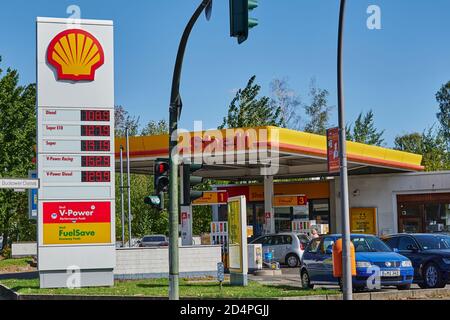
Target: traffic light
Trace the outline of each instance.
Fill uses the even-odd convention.
[[[182,183],[183,193],[183,201],[182,206],[190,206],[192,202],[202,197],[203,197],[204,192],[200,191],[196,191],[192,190],[192,188],[203,183],[204,178],[197,176],[193,176],[194,173],[202,169],[204,165],[192,164],[183,164],[183,179]]]
[[[156,194],[167,192],[169,187],[169,175],[170,167],[169,160],[167,159],[157,159],[155,163],[154,174],[154,186]]]
[[[256,27],[258,24],[258,20],[250,17],[250,12],[258,7],[258,0],[230,0],[230,14],[231,36],[238,38],[238,43],[240,44],[244,42],[248,39],[249,29]]]
[[[144,203],[160,210],[164,210],[164,193],[162,193],[158,196],[159,195],[153,195],[149,196],[144,199]]]
[[[169,185],[169,179],[170,165],[168,159],[157,159],[155,163],[154,170],[154,183],[155,195],[151,195],[144,198],[144,203],[160,210],[164,210],[164,193],[168,191]]]

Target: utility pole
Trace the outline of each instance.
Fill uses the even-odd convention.
[[[212,0],[203,0],[192,16],[185,29],[181,39],[176,60],[173,77],[169,114],[169,153],[170,173],[169,196],[169,226],[170,230],[169,251],[169,300],[179,300],[179,208],[179,185],[178,178],[180,161],[177,147],[178,141],[178,122],[180,118],[182,110],[182,101],[180,93],[180,89],[181,75],[185,51],[189,37],[194,26],[203,11],[206,10],[207,19],[209,20],[212,8]]]
[[[123,157],[123,146],[120,146],[120,179],[121,203],[121,212],[122,232],[122,247],[125,247],[125,214],[124,193],[124,178]]]
[[[347,149],[346,140],[345,115],[344,79],[343,72],[343,46],[344,36],[345,14],[346,0],[340,0],[339,30],[338,49],[338,100],[339,126],[339,136],[340,146],[339,150],[340,154],[340,178],[341,200],[342,229],[343,253],[343,280],[342,278],[344,300],[353,300],[352,289],[352,277],[351,252],[351,242],[349,216],[349,204],[348,181]]]
[[[133,247],[132,246],[132,218],[131,197],[131,179],[130,158],[130,154],[129,133],[129,129],[127,126],[126,131],[126,142],[127,162],[127,178],[128,198],[128,218],[129,238],[129,248]]]

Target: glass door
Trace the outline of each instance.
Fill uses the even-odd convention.
[[[419,233],[424,232],[424,221],[423,216],[424,206],[420,204],[408,203],[401,203],[399,206],[399,233]]]

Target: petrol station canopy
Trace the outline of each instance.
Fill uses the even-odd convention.
[[[212,179],[223,179],[233,181],[245,181],[262,179],[261,169],[268,166],[277,167],[273,175],[274,179],[320,177],[333,176],[328,173],[327,156],[327,137],[303,132],[273,127],[259,127],[253,128],[193,132],[180,134],[179,143],[180,147],[184,151],[180,154],[184,159],[197,157],[197,161],[191,160],[194,164],[202,161],[204,165],[203,169],[195,174]],[[423,171],[422,156],[390,149],[348,141],[347,148],[349,175],[375,174]],[[168,158],[169,135],[164,135],[158,136],[148,136],[130,137],[130,144],[131,173],[139,174],[153,174],[155,160],[159,158]],[[126,147],[126,139],[117,137],[115,142],[117,171],[120,171],[120,146]],[[236,161],[217,161],[217,159],[233,159]],[[237,137],[242,138],[239,143]],[[238,156],[241,161],[237,162]]]

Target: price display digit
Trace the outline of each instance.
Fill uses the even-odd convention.
[[[82,182],[85,183],[106,183],[111,182],[111,173],[108,171],[83,171],[82,174]]]
[[[82,159],[82,167],[105,167],[109,168],[111,165],[111,158],[108,156],[83,156]]]
[[[81,121],[86,122],[110,122],[111,118],[111,116],[110,111],[106,111],[86,110],[82,110],[81,113]]]
[[[81,151],[84,152],[110,152],[111,150],[111,142],[106,140],[83,140],[85,141],[81,141]]]

